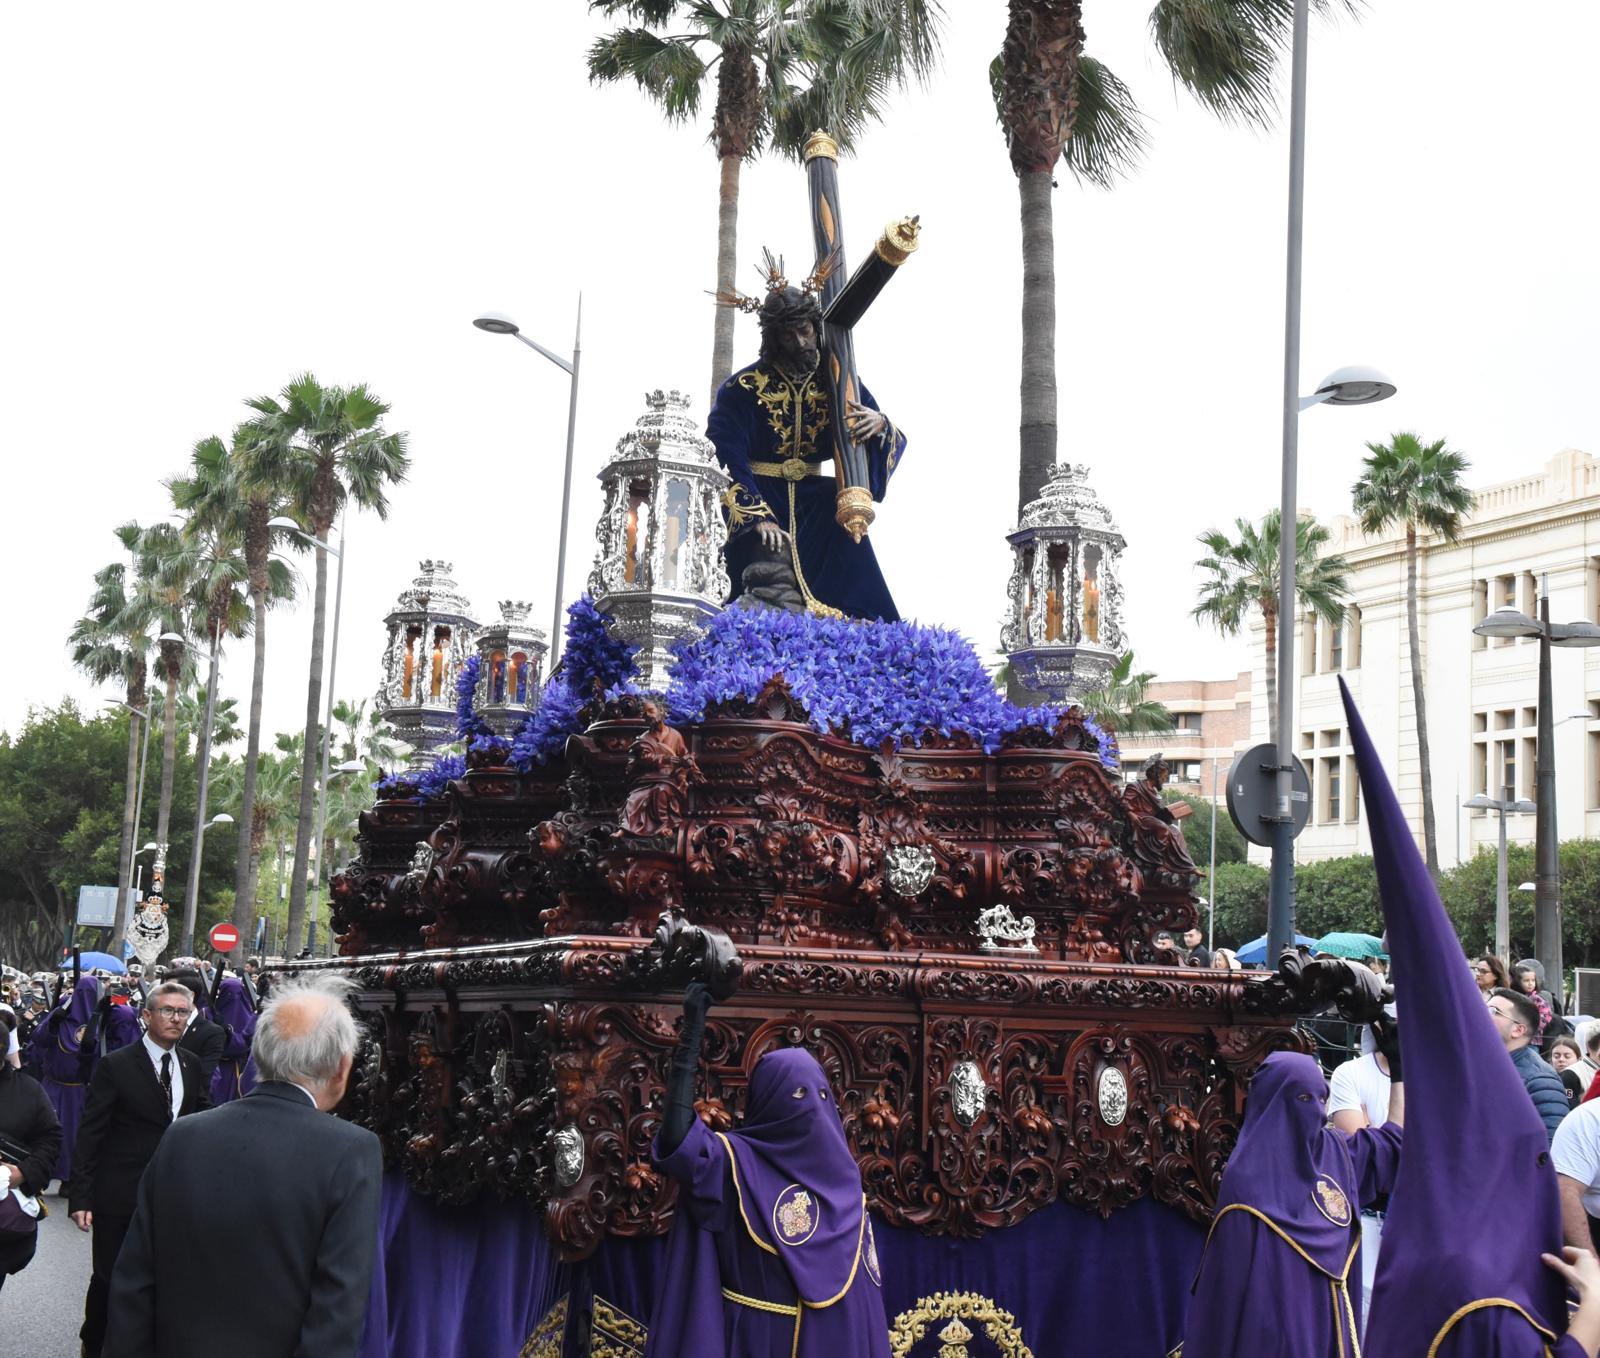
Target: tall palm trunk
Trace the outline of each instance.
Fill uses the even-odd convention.
[[[1012,167],[1019,180],[1024,275],[1023,286],[1019,444],[1019,517],[1024,506],[1039,494],[1054,464],[1057,450],[1056,321],[1052,190],[1054,169],[1072,132],[1077,106],[1076,78],[1084,40],[1080,0],[1009,0],[1007,30],[1002,48],[1003,87],[1000,103]]]
[[[725,293],[734,289],[737,260],[737,217],[742,155],[730,154],[722,157],[720,163],[717,266],[717,291]],[[718,388],[731,375],[736,314],[734,307],[716,306],[715,311],[710,403],[714,404]]]
[[[266,651],[268,527],[269,508],[265,500],[258,497],[251,503],[246,531],[246,544],[253,610],[253,666],[247,744],[242,779],[233,923],[245,937],[255,915],[254,904],[252,852],[258,853],[253,843],[254,811],[259,763]]]
[[[1056,305],[1051,171],[1019,174],[1023,260],[1022,349],[1020,389],[1020,464],[1018,514],[1040,493],[1054,465],[1057,452]]]
[[[300,952],[306,902],[320,745],[318,739],[322,693],[328,568],[326,551],[319,547],[314,550],[316,562],[312,644],[308,678],[305,732],[298,814],[284,955],[292,958]],[[319,515],[314,521],[314,536],[325,542],[332,523],[331,515],[325,524]]]
[[[1269,731],[1268,738],[1270,743],[1276,744],[1278,707],[1277,696],[1277,620],[1275,607],[1266,604],[1262,606],[1264,629],[1265,651],[1265,685]]]
[[[127,900],[132,878],[132,865],[137,829],[135,821],[141,724],[130,711],[128,718],[129,735],[125,779],[125,798],[119,848],[117,903],[112,936],[107,950],[114,956],[119,956],[124,935],[124,921]],[[126,702],[131,709],[138,706],[136,698],[143,683],[130,676],[126,691]],[[147,711],[143,720],[148,721],[149,715]]]
[[[1420,764],[1425,856],[1428,871],[1437,878],[1439,870],[1437,840],[1431,772],[1431,758],[1426,716],[1425,694],[1418,611],[1418,564],[1416,526],[1408,521],[1406,528],[1407,586],[1407,623],[1418,754]]]
[[[750,150],[761,107],[760,76],[750,51],[736,45],[722,48],[718,77],[718,94],[713,116],[713,135],[720,164],[717,276],[717,292],[727,294],[734,289],[737,264],[737,220],[741,165]],[[713,356],[710,398],[713,404],[718,389],[731,373],[736,313],[732,307],[715,307]]]
[[[162,750],[162,774],[159,798],[156,842],[164,847],[169,843],[168,834],[173,793],[176,751],[176,705],[179,677],[182,663],[181,652],[175,658],[167,656],[168,651],[177,647],[177,643],[162,643],[166,686],[163,717],[164,723]]]

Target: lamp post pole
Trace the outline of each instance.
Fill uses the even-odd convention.
[[[1216,897],[1215,878],[1216,856],[1216,825],[1218,813],[1218,805],[1216,793],[1217,773],[1217,762],[1213,757],[1211,773],[1211,803],[1210,856],[1208,878],[1208,912],[1207,945],[1208,952],[1214,950],[1214,922]]]
[[[342,583],[348,546],[347,531],[348,507],[341,513],[340,544],[337,552],[338,564],[336,575],[335,608],[329,663],[318,790],[317,835],[315,846],[315,875],[309,918],[308,941],[315,953],[315,940],[324,868],[328,782],[332,734],[331,727],[342,599]]]
[[[1558,998],[1563,995],[1562,937],[1560,911],[1560,880],[1554,754],[1554,726],[1551,663],[1552,627],[1549,614],[1548,579],[1541,581],[1538,647],[1538,717],[1536,763],[1536,860],[1534,914],[1535,954],[1544,968],[1547,983]]]
[[[563,358],[523,334],[515,321],[501,313],[485,313],[474,320],[473,325],[489,333],[512,335],[567,373],[570,379],[569,402],[554,603],[549,653],[551,673],[555,669],[563,636],[562,619],[564,600],[564,572],[567,544],[571,481],[572,481],[581,348],[582,293],[579,293],[573,350],[570,360]]]
[[[185,894],[182,937],[180,950],[183,955],[192,954],[197,912],[202,847],[206,820],[209,779],[209,760],[217,693],[220,627],[214,624],[212,628],[209,660],[205,716],[197,754],[197,800],[195,830]]]
[[[1525,799],[1516,799],[1512,786],[1503,786],[1503,796],[1497,799],[1483,794],[1474,796],[1462,804],[1465,809],[1495,811],[1499,817],[1498,834],[1497,884],[1495,940],[1495,954],[1503,958],[1510,956],[1509,925],[1508,841],[1506,818],[1509,813],[1524,813],[1536,811],[1535,804]]]

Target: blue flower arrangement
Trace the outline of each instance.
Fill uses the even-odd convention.
[[[463,776],[466,771],[466,761],[464,755],[445,755],[435,760],[433,764],[414,779],[417,789],[417,795],[426,800],[442,798],[449,782]]]
[[[608,629],[609,616],[596,607],[586,594],[569,606],[562,663],[558,671],[546,682],[538,709],[527,718],[511,743],[510,764],[523,773],[562,754],[568,737],[587,725],[585,710],[600,695],[610,697],[636,690],[632,682],[638,671],[633,659],[639,649],[613,637]]]
[[[818,732],[839,734],[866,746],[920,744],[927,734],[971,736],[987,753],[999,750],[1006,735],[1031,727],[1053,727],[1065,708],[1013,705],[995,690],[991,676],[970,643],[953,630],[907,622],[884,623],[818,618],[806,614],[732,608],[715,617],[703,635],[674,645],[675,662],[667,695],[672,719],[683,722],[704,720],[708,707],[735,699],[753,701],[770,678],[780,673]],[[1115,742],[1091,721],[1084,722],[1098,742],[1101,761],[1109,769],[1120,770]]]
[[[456,739],[471,741],[475,738],[493,736],[493,731],[474,709],[473,701],[481,669],[482,655],[475,653],[465,660],[456,681]]]

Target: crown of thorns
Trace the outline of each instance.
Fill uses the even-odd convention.
[[[784,271],[783,256],[774,257],[769,249],[763,248],[761,265],[757,266],[765,281],[766,297],[755,297],[744,294],[735,289],[723,289],[711,293],[719,306],[734,308],[750,314],[760,314],[774,294],[781,298],[790,285]],[[811,273],[800,285],[799,291],[804,298],[817,298],[837,265],[840,253],[836,249],[817,263]]]

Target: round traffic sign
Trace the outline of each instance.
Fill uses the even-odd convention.
[[[228,952],[235,948],[239,942],[240,936],[238,929],[230,923],[219,923],[210,929],[208,937],[212,947],[218,952]]]
[[[1229,771],[1226,792],[1226,803],[1231,818],[1244,837],[1257,845],[1270,847],[1277,802],[1277,747],[1270,743],[1262,743],[1238,755]],[[1292,766],[1290,816],[1293,836],[1298,836],[1308,821],[1310,813],[1310,781],[1304,765],[1296,756]]]

